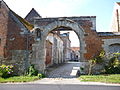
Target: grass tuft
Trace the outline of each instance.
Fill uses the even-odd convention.
[[[98,82],[111,83],[119,83],[120,85],[120,74],[113,74],[109,75],[82,75],[79,77],[80,81],[89,82]]]
[[[15,77],[5,78],[1,78],[0,76],[0,83],[13,82],[28,82],[38,80],[40,78],[37,76],[13,76]]]

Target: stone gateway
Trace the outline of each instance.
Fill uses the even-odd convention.
[[[52,63],[57,63],[55,64],[63,63],[64,61],[64,56],[65,54],[63,49],[65,47],[63,38],[60,35],[60,31],[74,31],[78,37],[79,41],[80,48],[79,52],[80,56],[79,62],[83,63],[83,65],[86,69],[87,71],[87,64],[90,59],[98,55],[103,50],[107,53],[109,53],[120,52],[120,35],[119,31],[115,32],[97,32],[96,29],[96,16],[88,16],[70,17],[66,17],[46,18],[42,18],[34,8],[32,9],[24,19],[11,10],[3,0],[0,0],[0,65],[5,64],[9,65],[11,64],[15,66],[17,74],[24,74],[25,72],[31,64],[34,64],[36,69],[43,73],[45,72],[47,65],[47,64],[52,65]],[[53,37],[49,36],[51,38],[47,39],[48,34],[49,35],[57,35]],[[55,56],[57,61],[53,60]],[[61,47],[59,46],[63,47],[61,49],[57,49]],[[48,55],[48,57],[45,56]],[[59,60],[57,60],[58,57]],[[47,50],[52,50],[50,51]],[[47,60],[45,59],[48,58]]]

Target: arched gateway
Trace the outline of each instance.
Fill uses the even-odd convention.
[[[61,27],[71,28],[77,35],[79,40],[80,46],[80,61],[83,62],[86,60],[84,58],[85,48],[84,35],[85,33],[83,28],[77,23],[71,20],[67,19],[60,19],[62,20],[58,20],[51,23],[45,26],[39,27],[37,28],[39,28],[40,32],[40,35],[39,40],[37,37],[36,42],[37,43],[33,44],[33,50],[34,54],[35,54],[33,59],[31,60],[34,60],[34,63],[40,72],[44,72],[45,68],[45,55],[46,57],[45,52],[46,38],[49,33],[50,32],[55,29]],[[37,30],[38,30],[38,29],[34,29]]]

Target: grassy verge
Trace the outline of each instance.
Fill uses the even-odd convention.
[[[82,75],[79,77],[80,81],[91,82],[98,82],[111,83],[119,83],[120,85],[120,74],[114,74],[110,75]]]
[[[5,79],[0,77],[0,83],[13,82],[27,82],[37,80],[39,79],[38,76],[30,76],[32,77],[28,76],[15,76],[13,77],[7,78]]]

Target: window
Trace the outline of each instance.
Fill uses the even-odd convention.
[[[112,53],[120,53],[120,44],[115,43],[115,44],[110,45],[109,48],[109,52]]]
[[[36,29],[36,34],[37,38],[41,38],[41,33],[40,29]]]
[[[41,37],[41,33],[39,29],[37,32],[37,37],[40,38]]]

